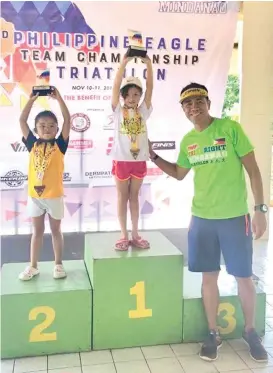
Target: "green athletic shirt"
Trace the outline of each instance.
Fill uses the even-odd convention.
[[[184,136],[181,142],[177,165],[184,168],[192,168],[194,172],[194,196],[192,206],[192,214],[198,217],[208,219],[224,219],[236,217],[248,214],[247,191],[244,169],[240,158],[253,151],[253,146],[243,130],[240,124],[229,119],[214,119],[211,125],[203,131],[199,132],[194,129]]]

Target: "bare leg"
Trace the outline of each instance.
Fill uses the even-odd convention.
[[[243,338],[249,347],[249,351],[250,355],[255,361],[260,362],[267,362],[268,358],[268,354],[266,350],[262,344],[261,340],[255,329],[255,318],[256,296],[256,290],[253,282],[252,277],[246,278],[240,278],[236,277],[238,285],[238,294],[240,298],[241,303],[245,321],[245,329],[243,334]]]
[[[130,210],[132,225],[132,238],[138,238],[138,232],[139,212],[139,194],[143,181],[143,179],[132,178],[131,181],[129,189],[129,202]]]
[[[127,224],[127,208],[129,196],[129,180],[126,180],[122,181],[116,178],[115,178],[117,190],[118,203],[117,207],[118,213],[118,217],[120,225],[122,237],[124,239],[128,239]]]
[[[209,330],[217,331],[217,317],[219,301],[219,293],[217,281],[218,281],[219,272],[211,272],[207,273],[203,273],[202,291],[202,295],[204,307],[207,319]]]
[[[33,229],[33,233],[31,239],[30,253],[30,257],[31,267],[36,268],[37,268],[39,253],[41,246],[42,248],[43,241],[44,227],[45,229],[44,223],[45,215],[40,215],[42,216],[32,218]]]
[[[256,296],[256,292],[254,284],[252,278],[240,278],[236,278],[238,285],[238,295],[239,295],[245,320],[245,331],[247,332],[255,328],[255,318]]]
[[[50,227],[52,235],[52,241],[55,258],[55,264],[57,265],[62,264],[62,260],[63,248],[64,245],[63,240],[63,235],[61,231],[61,220],[59,220],[53,219],[49,214],[49,219]]]
[[[208,337],[204,341],[201,348],[199,355],[203,360],[208,361],[215,361],[218,357],[218,350],[221,346],[222,342],[219,336],[217,325],[217,317],[219,301],[219,293],[217,281],[218,281],[219,271],[215,272],[203,273],[202,292],[203,302],[208,324],[209,332]]]

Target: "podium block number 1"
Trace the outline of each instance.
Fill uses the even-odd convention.
[[[39,324],[34,327],[33,328],[30,333],[29,338],[29,342],[44,342],[53,341],[57,340],[57,333],[55,332],[48,333],[44,332],[51,325],[55,319],[55,311],[53,308],[46,306],[39,306],[41,307],[36,307],[30,310],[29,315],[29,320],[32,321],[36,320],[38,315],[42,314],[45,315],[45,319]]]
[[[135,286],[133,286],[130,290],[130,295],[135,295],[136,297],[136,309],[134,310],[130,310],[129,313],[129,317],[130,319],[134,319],[152,317],[152,309],[147,309],[145,303],[145,285],[144,281],[139,281],[141,282],[136,282]]]

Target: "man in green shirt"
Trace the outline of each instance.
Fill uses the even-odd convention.
[[[256,161],[252,144],[238,123],[228,119],[219,119],[211,117],[209,113],[210,105],[207,87],[196,83],[192,83],[181,90],[180,102],[186,116],[193,124],[194,128],[182,138],[177,164],[173,164],[162,159],[150,148],[150,156],[152,161],[168,175],[182,181],[192,168],[194,172],[194,196],[192,206],[192,217],[188,234],[188,267],[191,272],[202,272],[203,276],[202,287],[202,296],[208,323],[209,333],[201,348],[200,357],[205,360],[210,361],[216,360],[218,356],[217,350],[222,344],[217,327],[217,315],[219,300],[219,293],[217,284],[220,268],[220,257],[222,252],[225,262],[227,272],[236,278],[238,285],[238,290],[245,319],[245,329],[243,335],[245,341],[249,346],[251,357],[258,362],[267,361],[267,354],[255,329],[255,307],[256,293],[252,278],[253,233],[256,239],[262,236],[266,229],[266,217],[267,207],[264,203],[263,189],[261,175]],[[255,212],[251,223],[247,201],[247,191],[244,168],[249,175],[255,202]]]

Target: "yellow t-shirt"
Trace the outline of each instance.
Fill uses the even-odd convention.
[[[43,199],[53,198],[57,198],[64,195],[63,183],[64,163],[64,158],[68,145],[69,139],[65,141],[63,138],[62,133],[58,138],[51,141],[46,141],[35,137],[31,131],[30,131],[27,139],[23,138],[23,142],[26,146],[30,154],[28,177],[28,195],[31,197]]]

